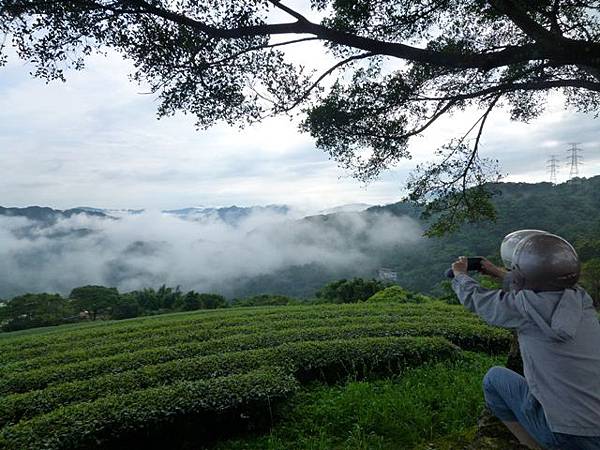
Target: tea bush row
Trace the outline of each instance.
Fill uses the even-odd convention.
[[[108,443],[137,432],[142,433],[150,431],[156,427],[192,415],[197,419],[198,434],[209,433],[214,420],[226,414],[264,414],[272,402],[285,398],[297,389],[297,381],[289,374],[277,368],[269,368],[232,376],[192,382],[184,381],[164,386],[104,397],[95,401],[71,405],[14,425],[5,427],[0,432],[0,448],[7,450],[42,449],[46,450],[85,449],[104,449]]]
[[[278,308],[269,308],[261,307],[232,310],[197,311],[190,313],[179,313],[107,323],[93,323],[88,326],[66,331],[58,329],[49,331],[40,335],[19,336],[12,338],[5,336],[0,342],[0,349],[3,356],[8,351],[15,350],[17,353],[27,349],[32,350],[36,348],[42,352],[47,350],[47,346],[52,346],[77,342],[83,343],[87,340],[96,340],[101,337],[109,337],[121,334],[123,338],[139,333],[148,334],[171,328],[188,324],[201,323],[208,325],[212,322],[233,322],[246,319],[290,318],[326,317],[360,315],[367,315],[390,312],[395,312],[399,314],[410,312],[420,313],[433,312],[445,312],[452,315],[465,317],[471,315],[464,308],[449,305],[439,302],[429,304],[420,305],[408,304],[382,304],[376,305],[365,303],[342,305],[293,306]]]
[[[260,320],[259,321],[233,324],[228,323],[214,329],[192,328],[188,325],[154,335],[141,335],[138,339],[126,338],[120,335],[107,338],[102,344],[91,347],[76,343],[65,349],[53,347],[48,348],[43,355],[5,362],[0,368],[0,375],[55,365],[73,363],[95,358],[109,356],[139,348],[150,348],[178,344],[193,341],[205,341],[219,338],[229,335],[264,331],[269,328],[273,328],[274,324],[268,321]],[[438,313],[428,314],[427,319],[420,314],[410,312],[402,315],[394,314],[374,314],[366,317],[371,324],[380,323],[394,323],[400,321],[413,321],[417,323],[425,320],[446,323],[450,320],[465,323],[482,323],[474,316],[460,317],[456,318]],[[277,329],[313,328],[320,326],[331,326],[335,327],[366,322],[364,316],[336,316],[335,317],[298,319],[287,320],[276,323]]]
[[[171,383],[175,381],[194,381],[246,372],[265,366],[283,367],[302,381],[318,378],[334,380],[346,375],[363,374],[370,372],[396,373],[404,367],[419,365],[427,361],[447,359],[458,355],[458,348],[446,340],[438,337],[387,337],[286,343],[276,347],[237,352],[233,352],[171,361],[162,364],[147,366],[126,372],[109,374],[85,380],[53,385],[45,389],[7,396],[0,398],[0,425],[49,412],[55,408],[77,402],[90,401],[109,395],[126,394],[133,391]]]
[[[0,379],[0,395],[41,389],[53,384],[95,377],[107,373],[121,372],[174,360],[224,352],[246,350],[279,345],[288,342],[319,340],[346,339],[373,336],[440,336],[465,349],[496,354],[508,350],[511,335],[507,331],[489,327],[480,323],[466,322],[462,323],[458,320],[436,321],[425,320],[388,323],[365,324],[364,320],[358,324],[353,324],[337,327],[326,326],[311,328],[286,329],[236,335],[203,342],[193,342],[176,345],[125,352],[117,355],[96,358],[69,364],[49,366],[24,372],[9,372]]]

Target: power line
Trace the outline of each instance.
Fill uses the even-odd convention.
[[[553,184],[557,184],[557,177],[558,165],[560,161],[557,157],[557,155],[550,155],[550,157],[547,162],[547,170],[549,171],[550,175],[550,182]]]
[[[582,154],[582,149],[578,148],[579,143],[568,143],[572,146],[568,150],[567,164],[570,165],[569,177],[570,181],[571,179],[579,177],[579,166],[583,164],[582,159],[583,159]]]

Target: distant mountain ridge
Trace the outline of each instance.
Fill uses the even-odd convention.
[[[307,216],[300,220],[288,216],[283,220],[269,221],[261,231],[269,240],[278,239],[283,242],[288,238],[300,254],[306,247],[318,250],[330,244],[329,237],[334,236],[344,258],[351,256],[353,251],[361,251],[373,264],[357,264],[340,269],[333,264],[318,260],[305,264],[301,262],[272,270],[261,275],[240,276],[217,289],[225,295],[238,297],[266,293],[281,294],[308,298],[319,288],[332,279],[376,276],[378,268],[385,267],[397,273],[399,284],[409,289],[427,293],[440,293],[440,283],[445,280],[444,272],[458,255],[481,255],[498,260],[500,243],[504,235],[518,229],[530,228],[542,229],[561,235],[574,244],[583,260],[600,256],[600,176],[554,185],[548,183],[499,183],[488,186],[495,194],[492,199],[498,215],[497,221],[466,224],[456,233],[445,237],[402,242],[402,238],[384,247],[371,246],[364,238],[364,230],[376,230],[374,234],[386,234],[394,231],[394,226],[376,227],[382,217],[403,217],[418,228],[426,229],[428,223],[420,218],[421,209],[409,203],[399,202],[382,206],[374,206],[360,212],[340,212]],[[217,217],[234,224],[253,210],[267,212],[287,212],[287,206],[271,205],[262,207],[186,208],[164,211],[168,214],[194,221],[207,217]],[[75,208],[62,211],[35,206],[24,208],[0,208],[0,216],[23,216],[35,221],[27,227],[34,229],[40,226],[35,222],[47,223],[82,213],[94,216],[113,218],[106,211],[93,208]],[[124,254],[142,258],[160,251],[166,244],[158,239],[150,242],[133,241],[117,255],[107,270],[120,280],[132,276],[131,271],[120,263],[120,258]],[[84,229],[65,230],[60,226],[55,234],[46,238],[62,237],[64,245],[71,245],[70,239],[88,235],[96,231]],[[26,267],[44,260],[45,254],[41,251],[34,254],[28,253],[20,256],[19,263]],[[397,232],[404,233],[407,228],[398,221]],[[25,229],[20,234],[28,237],[29,230]],[[250,240],[255,230],[246,234]],[[365,224],[357,228],[356,223]]]
[[[77,214],[84,214],[97,217],[108,218],[118,218],[118,216],[129,214],[134,215],[144,213],[145,209],[104,209],[84,206],[63,210],[37,206],[17,207],[0,207],[0,216],[19,217],[24,217],[34,221],[54,224],[58,219],[71,217]],[[169,214],[188,219],[196,219],[212,217],[218,218],[230,224],[234,224],[254,213],[266,213],[287,214],[291,209],[286,205],[275,205],[240,207],[234,205],[227,207],[193,207],[160,211],[165,214]]]
[[[271,205],[261,206],[239,207],[234,205],[227,207],[196,207],[168,210],[162,210],[163,213],[173,215],[190,220],[209,218],[217,218],[231,225],[236,225],[242,220],[253,214],[260,213],[271,213],[285,215],[289,213],[290,209],[287,205]]]
[[[398,284],[414,291],[435,294],[443,294],[441,284],[445,281],[444,272],[459,255],[479,255],[489,257],[500,263],[499,250],[502,239],[506,234],[519,229],[542,229],[562,236],[574,244],[583,260],[593,257],[600,257],[600,175],[586,179],[578,179],[557,185],[545,182],[539,183],[499,183],[488,186],[495,195],[491,198],[497,212],[497,220],[463,225],[459,231],[447,236],[436,238],[423,238],[419,241],[408,245],[402,243],[373,251],[366,250],[380,265],[397,273]],[[297,296],[308,296],[321,286],[335,278],[359,276],[368,277],[377,276],[373,270],[367,272],[365,267],[355,267],[354,272],[338,273],[327,272],[327,267],[313,265],[290,267],[252,280],[239,290],[240,294],[276,293]],[[421,219],[421,208],[407,202],[398,202],[392,204],[371,207],[359,213],[340,213],[316,215],[302,219],[332,228],[340,227],[340,222],[335,218],[345,214],[358,214],[368,221],[382,214],[400,217],[409,217],[421,223],[424,230],[429,224]]]
[[[319,211],[319,214],[333,214],[343,212],[360,212],[368,209],[374,206],[369,204],[363,203],[354,203],[350,204],[347,204],[325,209]]]
[[[109,217],[101,210],[95,210],[83,208],[73,208],[65,210],[60,210],[47,207],[31,206],[21,208],[13,207],[0,207],[0,216],[19,217],[25,217],[31,220],[49,223],[54,223],[61,218],[68,218],[78,214],[86,214],[99,217]]]

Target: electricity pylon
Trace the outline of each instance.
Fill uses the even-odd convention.
[[[582,161],[583,157],[582,156],[582,150],[578,146],[579,143],[568,143],[572,146],[568,150],[568,155],[567,162],[570,166],[569,179],[571,179],[579,177],[579,166],[583,164]]]
[[[558,160],[557,155],[551,155],[547,162],[547,170],[549,171],[550,175],[550,181],[553,185],[557,184],[557,175],[559,159]]]

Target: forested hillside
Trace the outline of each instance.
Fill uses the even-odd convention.
[[[270,207],[268,216],[257,214],[258,208],[225,208],[200,220],[198,214],[182,217],[176,214],[125,214],[115,217],[87,208],[60,211],[36,207],[18,209],[0,208],[0,215],[6,218],[5,243],[2,261],[4,278],[0,277],[0,297],[7,299],[28,292],[58,292],[65,296],[74,288],[87,284],[117,287],[121,292],[180,285],[182,289],[217,293],[229,299],[265,294],[310,298],[324,285],[338,279],[360,277],[368,279],[377,276],[378,268],[385,267],[397,272],[399,285],[411,290],[438,295],[443,293],[444,271],[458,255],[479,255],[498,260],[499,245],[504,235],[517,229],[540,228],[563,236],[575,244],[584,262],[600,257],[600,176],[554,186],[550,184],[501,183],[491,186],[498,217],[495,222],[468,224],[452,235],[428,238],[421,236],[429,224],[420,219],[420,209],[404,202],[370,208],[365,211],[315,215],[296,220]],[[54,270],[64,266],[73,267],[68,271]],[[236,213],[237,220],[229,220],[231,211]],[[240,211],[250,219],[241,220]],[[140,228],[155,232],[139,233]],[[600,273],[600,258],[595,265]]]
[[[382,256],[382,263],[398,271],[400,283],[404,286],[429,293],[440,281],[442,274],[452,260],[459,255],[482,255],[499,261],[499,247],[502,237],[514,230],[528,228],[545,230],[563,236],[575,245],[584,260],[600,256],[600,176],[576,183],[567,183],[554,186],[549,183],[530,184],[522,183],[502,183],[493,186],[495,206],[497,210],[497,221],[465,225],[458,232],[446,237],[428,239],[408,251],[401,248],[391,250]],[[413,211],[402,203],[369,209],[370,214],[387,211],[397,214],[411,214],[418,217],[418,211]]]
[[[420,240],[376,250],[363,249],[381,266],[390,268],[398,272],[398,283],[407,288],[425,293],[440,293],[444,272],[458,255],[480,255],[499,261],[499,247],[503,236],[517,229],[529,228],[546,230],[564,237],[574,244],[584,261],[600,256],[600,175],[592,178],[555,185],[548,183],[529,184],[525,183],[499,183],[490,187],[494,193],[493,202],[497,211],[497,221],[464,225],[458,232],[444,237],[424,238]],[[336,277],[347,276],[375,276],[375,267],[357,267],[353,273],[330,273],[315,265],[288,269],[249,281],[243,290],[252,292],[263,291],[275,292],[288,295],[309,296],[320,286]],[[386,213],[396,216],[409,216],[421,222],[424,230],[428,223],[421,220],[419,209],[405,202],[370,208],[361,214],[371,218]],[[312,217],[303,219],[335,227],[334,215]]]

